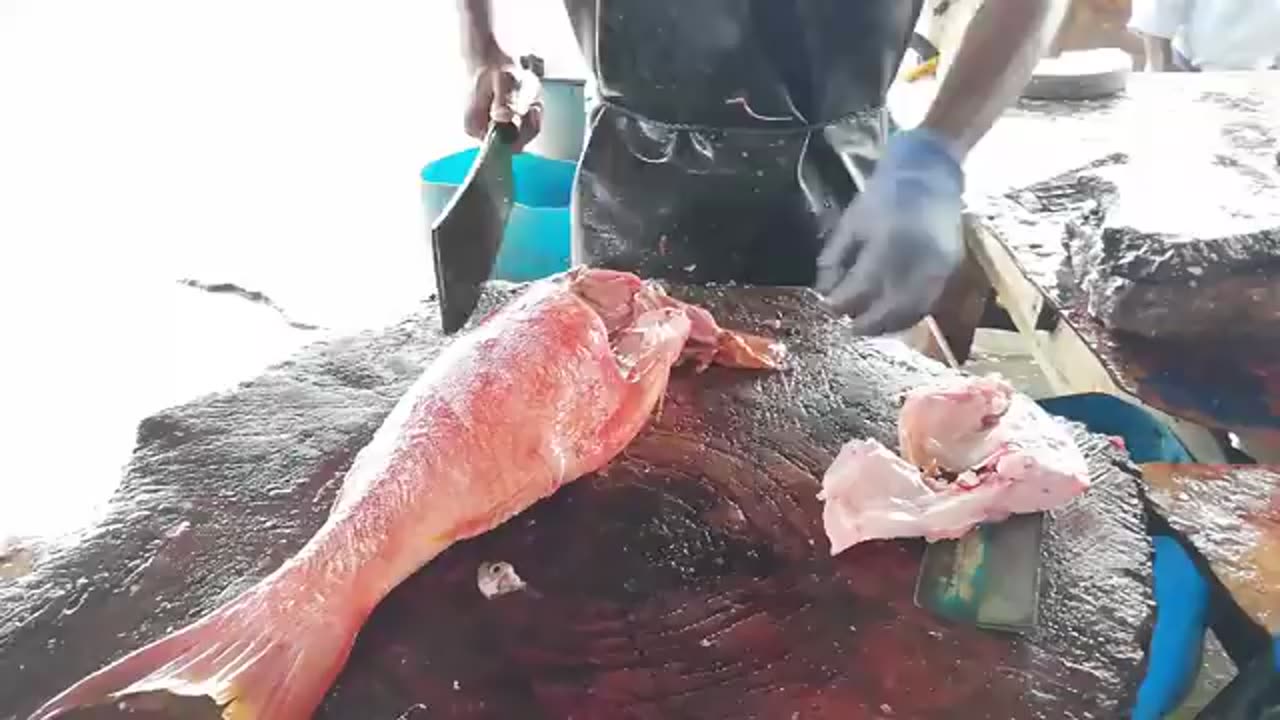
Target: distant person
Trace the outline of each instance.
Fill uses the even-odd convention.
[[[1280,0],[1133,0],[1129,29],[1142,38],[1147,58],[1147,71],[1193,71],[1262,70],[1280,68]]]

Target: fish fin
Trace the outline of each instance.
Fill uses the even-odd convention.
[[[632,325],[618,332],[613,338],[612,349],[627,382],[636,383],[642,382],[656,371],[662,373],[668,372],[679,357],[689,335],[690,324],[685,316],[674,310],[665,308],[642,313]]]
[[[181,696],[208,697],[221,707],[225,720],[305,720],[311,717],[346,661],[364,616],[336,618],[322,610],[312,612],[281,602],[291,600],[272,590],[289,591],[287,586],[265,587],[261,584],[206,617],[120,659],[78,682],[37,710],[29,720],[50,720],[77,708],[101,704],[139,693],[166,692]]]
[[[713,362],[718,365],[740,369],[781,370],[785,366],[787,358],[787,348],[782,342],[751,334],[721,329],[717,335]]]
[[[677,362],[688,337],[690,324],[685,314],[669,309],[660,309],[643,313],[632,326],[627,328],[616,336],[613,349],[625,387],[619,404],[610,417],[600,428],[599,437],[624,440],[601,459],[601,464],[610,459],[634,438],[644,424],[656,418],[655,412],[660,413],[659,405],[667,387],[672,366]]]

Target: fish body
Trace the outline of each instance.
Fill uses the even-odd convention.
[[[1000,377],[957,377],[908,392],[899,415],[900,457],[877,441],[856,439],[846,443],[824,476],[820,497],[824,502],[824,526],[834,554],[867,540],[922,536],[930,541],[959,538],[980,523],[1001,521],[1010,515],[1058,508],[1090,488],[1087,464],[1066,425],[1050,415]]]
[[[136,693],[156,691],[213,698],[228,720],[298,720],[311,717],[345,663],[359,628],[387,593],[451,545],[494,528],[571,481],[605,465],[640,432],[666,388],[671,368],[683,359],[741,367],[777,368],[786,352],[778,343],[721,329],[706,312],[668,297],[659,287],[626,273],[578,268],[534,284],[441,352],[401,399],[349,469],[327,521],[298,553],[247,591],[192,624],[126,656],[72,686],[35,712],[31,720],[49,720],[73,709]]]

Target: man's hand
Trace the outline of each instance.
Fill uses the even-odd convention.
[[[520,67],[501,49],[494,32],[492,0],[457,0],[464,60],[472,75],[472,86],[464,117],[464,128],[469,135],[478,139],[483,138],[492,122],[517,124],[519,131],[513,147],[518,152],[538,134],[542,120],[542,107],[539,101],[541,85],[536,74]]]
[[[470,136],[480,139],[484,137],[491,123],[514,123],[520,128],[512,149],[519,151],[535,138],[540,131],[542,119],[542,106],[539,99],[541,90],[540,83],[535,74],[518,66],[510,57],[499,53],[477,66],[473,72],[473,84],[464,119],[465,130]]]
[[[855,326],[863,333],[878,334],[907,328],[929,312],[965,253],[961,231],[963,176],[960,163],[1008,105],[1018,97],[1057,30],[1069,4],[1067,0],[985,0],[966,28],[965,35],[921,127],[890,139],[885,155],[863,194],[855,200],[820,256],[817,286],[837,308],[856,315]]]
[[[855,329],[862,334],[875,335],[907,329],[928,314],[965,254],[961,225],[963,173],[959,162],[942,139],[926,129],[915,129],[892,137],[866,188],[847,210],[818,260],[817,288],[835,308],[854,316]]]

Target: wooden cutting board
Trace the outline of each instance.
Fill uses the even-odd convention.
[[[594,719],[954,718],[958,707],[972,720],[1121,716],[1129,708],[1143,671],[1143,643],[1152,621],[1150,549],[1137,481],[1113,468],[1114,450],[1105,439],[1078,434],[1092,467],[1095,489],[1050,522],[1044,548],[1045,589],[1037,634],[1016,638],[943,623],[911,602],[922,546],[919,542],[869,543],[833,559],[822,531],[818,479],[844,440],[870,436],[893,445],[899,394],[947,370],[898,344],[857,338],[808,291],[674,288],[676,293],[705,304],[726,325],[779,336],[790,345],[795,361],[787,373],[763,374],[713,369],[702,375],[677,372],[657,421],[617,461],[487,535],[456,546],[398,588],[374,613],[318,719]],[[29,574],[0,584],[0,719],[18,718],[83,674],[207,610],[294,552],[322,522],[347,466],[421,367],[442,347],[434,305],[396,327],[318,345],[239,387],[165,411],[141,423],[135,454],[107,517],[78,546],[42,556]],[[490,561],[510,562],[529,587],[489,600],[477,590],[477,571]],[[186,708],[129,716],[132,720],[201,716]],[[82,717],[119,717],[112,709]]]

